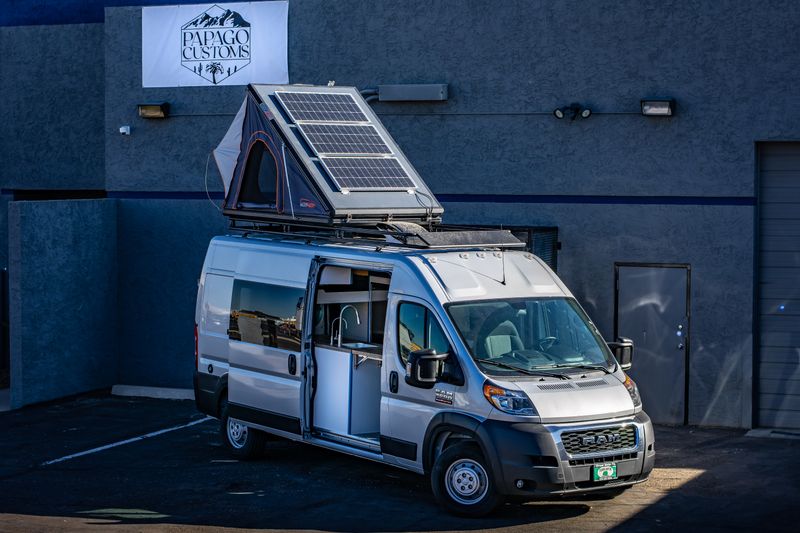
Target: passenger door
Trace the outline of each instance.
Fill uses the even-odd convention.
[[[427,428],[432,418],[443,409],[453,405],[455,394],[463,380],[463,374],[457,362],[451,342],[438,318],[423,299],[390,294],[389,304],[394,320],[388,324],[383,359],[387,374],[388,386],[383,388],[383,406],[381,420],[381,450],[383,454],[391,456],[397,464],[410,467],[421,467],[422,457],[422,445]],[[418,388],[405,383],[406,365],[410,351],[433,348],[439,353],[447,352],[451,355],[446,364],[446,372],[451,378],[446,378],[429,389]]]
[[[233,284],[229,333],[230,360],[229,383],[229,412],[232,417],[289,433],[300,434],[303,392],[302,371],[304,364],[301,348],[302,307],[305,295],[305,285],[264,283],[235,278]]]

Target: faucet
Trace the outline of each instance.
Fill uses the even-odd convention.
[[[338,338],[336,337],[336,331],[334,327],[337,321],[344,322],[346,328],[347,326],[347,321],[341,318],[341,317],[337,317],[332,320],[331,324],[331,328],[330,345],[334,345],[334,339]]]
[[[341,348],[342,340],[342,323],[347,324],[343,319],[343,315],[344,311],[348,308],[352,308],[355,314],[357,322],[360,326],[360,321],[359,314],[355,306],[348,304],[341,308],[340,313],[338,318],[340,322],[339,324],[339,328],[337,346]],[[333,324],[336,319],[332,322],[332,330],[333,328]]]

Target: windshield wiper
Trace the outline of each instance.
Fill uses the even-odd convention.
[[[605,374],[610,374],[613,372],[606,367],[602,365],[572,364],[557,364],[552,366],[555,368],[571,368],[593,370],[602,370]]]
[[[517,371],[526,375],[549,377],[556,377],[563,380],[570,379],[567,375],[559,373],[542,371],[535,371],[529,370],[509,364],[491,360],[478,359],[477,361],[482,364],[489,364],[503,368]]]

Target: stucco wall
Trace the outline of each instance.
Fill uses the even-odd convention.
[[[208,243],[213,236],[224,233],[227,221],[208,201],[154,200],[118,200],[119,226],[118,234],[119,294],[119,333],[117,346],[119,361],[119,383],[191,388],[194,360],[194,316],[197,285]]]
[[[445,199],[446,222],[558,225],[563,246],[558,270],[609,337],[613,332],[613,261],[679,262],[692,264],[693,347],[691,360],[690,421],[714,425],[749,426],[752,320],[755,141],[800,138],[800,108],[794,104],[800,75],[796,58],[800,37],[795,28],[800,4],[787,0],[760,2],[611,1],[436,1],[290,0],[289,17],[289,70],[292,83],[353,85],[363,89],[385,83],[447,82],[451,99],[440,103],[376,103],[374,108],[434,192]],[[121,382],[179,386],[187,385],[195,282],[209,236],[224,231],[224,223],[205,200],[195,200],[204,189],[203,174],[208,153],[223,135],[244,94],[244,87],[142,89],[140,7],[108,7],[104,24],[0,29],[0,48],[17,53],[19,36],[39,38],[43,59],[12,83],[4,70],[0,87],[14,106],[0,103],[0,139],[9,141],[9,164],[0,165],[3,187],[104,186],[119,198],[120,332],[118,343]],[[26,121],[48,101],[51,118],[67,143],[29,159],[36,129]],[[639,115],[640,98],[669,96],[677,100],[677,115],[669,120]],[[136,103],[169,101],[173,116],[163,121],[138,119]],[[555,120],[551,110],[573,102],[584,104],[595,112],[587,120]],[[89,112],[78,114],[65,94],[92,94]],[[68,57],[94,57],[86,77],[76,76]],[[99,0],[86,3],[84,21],[97,16],[97,7],[120,2]],[[208,181],[212,192],[221,190],[212,160]],[[121,125],[132,125],[130,138],[116,133]],[[18,51],[31,61],[36,51]],[[19,135],[6,124],[21,123]],[[29,6],[43,0],[18,0]]]
[[[0,166],[0,187],[7,189],[104,189],[103,168],[103,53],[103,24],[77,24],[57,26],[0,27],[0,152],[2,159]]]
[[[108,386],[115,384],[117,363],[116,353],[117,331],[116,207],[113,200],[85,200],[79,201],[15,202],[9,204],[11,387],[11,406],[15,407]]]

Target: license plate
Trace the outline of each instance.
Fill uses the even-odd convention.
[[[606,463],[606,464],[593,465],[593,481],[605,481],[617,479],[617,465],[614,463]]]

